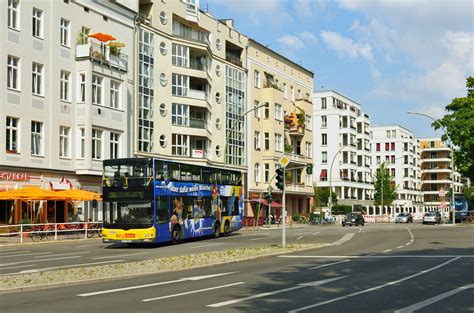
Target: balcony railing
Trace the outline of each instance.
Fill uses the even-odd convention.
[[[109,47],[103,44],[99,44],[92,42],[87,43],[89,44],[79,45],[76,46],[76,58],[85,58],[87,57],[96,62],[103,64],[120,69],[120,70],[128,71],[128,55],[123,53],[113,54],[110,51]]]
[[[283,87],[279,86],[280,85],[271,80],[265,80],[263,86],[263,88],[272,88],[280,91],[283,92]]]
[[[242,67],[242,63],[239,55],[228,51],[226,51],[226,60],[238,66]]]
[[[207,93],[204,91],[197,90],[191,89],[188,90],[188,94],[187,96],[191,98],[202,100],[206,101],[207,99]]]
[[[174,22],[173,23],[173,35],[194,41],[200,42],[209,45],[209,41],[208,34],[204,32],[193,29],[190,27],[184,25],[176,21]]]
[[[203,71],[206,71],[206,66],[198,59],[190,59],[189,62],[189,68],[192,69]]]
[[[189,121],[189,127],[193,128],[206,129],[207,125],[206,121],[202,119],[190,118]]]

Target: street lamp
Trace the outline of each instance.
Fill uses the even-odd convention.
[[[349,147],[347,146],[342,146],[334,155],[332,160],[329,172],[329,196],[328,201],[329,213],[331,217],[332,215],[332,170],[333,164],[337,155],[345,148]]]
[[[423,113],[413,112],[409,111],[408,114],[418,115],[423,116],[429,118],[438,124],[443,131],[448,140],[451,144],[450,143],[451,163],[451,194],[452,208],[451,206],[452,212],[452,222],[454,226],[455,224],[455,194],[454,196],[455,190],[455,184],[454,186],[455,180],[454,159],[453,142],[450,137],[446,129],[441,123],[440,121],[436,119],[429,115]]]

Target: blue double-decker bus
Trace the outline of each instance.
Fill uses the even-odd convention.
[[[455,206],[454,204],[455,212],[455,217],[456,221],[462,221],[466,219],[469,210],[467,201],[464,197],[460,196],[456,196],[455,199]],[[452,220],[452,212],[451,210],[450,216],[450,220]],[[450,207],[452,207],[451,202],[450,200]]]
[[[104,207],[103,242],[139,243],[144,242],[156,243],[167,242],[180,243],[183,239],[199,237],[227,235],[231,232],[241,229],[242,225],[243,202],[242,189],[242,172],[227,169],[189,164],[154,158],[106,159],[103,163],[103,201]]]

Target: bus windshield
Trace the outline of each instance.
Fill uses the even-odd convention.
[[[153,226],[154,222],[154,218],[153,205],[152,201],[120,201],[116,202],[112,201],[105,202],[104,219],[104,227],[125,229],[130,228],[148,228]]]

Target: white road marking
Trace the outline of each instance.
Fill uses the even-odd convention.
[[[474,258],[474,255],[363,255],[359,256],[349,255],[281,255],[276,257],[285,258],[321,258],[326,259],[324,258],[333,259],[376,259],[397,258]]]
[[[296,241],[298,241],[304,237],[305,236],[301,236],[297,237]]]
[[[400,246],[398,246],[397,249],[403,248],[405,246],[402,245]]]
[[[358,233],[361,233],[363,231],[362,228],[360,228]]]
[[[54,254],[55,257],[59,256],[63,256],[79,254],[83,254],[92,253],[89,251],[85,251],[83,252],[76,252],[60,254]],[[41,258],[48,257],[51,255],[46,255],[48,256],[35,256],[34,258],[36,259]]]
[[[410,313],[425,307],[439,301],[449,297],[465,290],[472,288],[474,288],[474,284],[469,284],[471,285],[466,285],[433,297],[412,305],[399,310],[395,311],[395,313]]]
[[[86,247],[95,246],[103,246],[104,244],[105,243],[102,243],[98,244],[91,244],[85,245],[75,246],[78,248]]]
[[[215,243],[213,244],[206,245],[194,246],[190,247],[190,249],[204,248],[213,246],[222,245],[225,243]]]
[[[28,273],[32,273],[45,271],[57,269],[62,268],[74,267],[78,266],[93,265],[103,264],[110,263],[122,262],[125,260],[114,260],[112,261],[95,262],[89,263],[83,263],[67,265],[53,267],[41,268],[36,269],[26,270],[19,272],[21,274]]]
[[[345,234],[341,239],[337,240],[337,241],[330,244],[328,245],[340,245],[352,239],[352,237],[356,234],[354,233],[348,233],[350,234]]]
[[[141,300],[144,302],[154,301],[157,300],[170,298],[177,297],[190,294],[202,292],[211,290],[225,288],[234,286],[244,284],[244,282],[236,282],[238,283],[226,284],[228,285],[223,285],[207,288],[197,290],[186,292],[170,295],[160,297],[145,299]]]
[[[338,264],[348,262],[350,262],[350,260],[345,260],[341,261],[325,264],[319,266],[308,268],[308,270],[316,269],[325,267]]]
[[[314,236],[320,233],[321,232],[315,232],[311,234],[313,235]]]
[[[294,313],[324,305],[342,300],[362,294],[374,291],[375,290],[381,289],[385,287],[394,285],[399,283],[427,273],[442,267],[461,258],[457,257],[447,261],[436,266],[409,276],[381,285],[380,285],[343,296],[332,299],[318,303],[299,308],[290,311],[287,313]]]
[[[9,269],[19,268],[32,267],[36,266],[36,264],[31,264],[33,265],[26,265],[18,266],[6,267],[2,268],[2,270]],[[6,274],[2,274],[5,275],[9,275],[8,273]]]
[[[299,289],[306,287],[315,287],[334,281],[347,277],[348,276],[339,277],[335,278],[316,281],[299,284],[295,286],[270,292],[267,292],[250,296],[245,297],[226,301],[207,305],[205,306],[209,307],[213,307],[215,308],[233,304],[255,299],[273,295],[278,294],[289,291]]]
[[[19,264],[29,263],[40,262],[49,261],[62,260],[64,259],[79,258],[83,256],[71,256],[69,257],[58,258],[42,259],[33,260],[14,262],[10,263],[6,263],[0,264],[0,267],[2,267]]]
[[[404,245],[407,246],[408,246],[412,243],[410,242],[409,242]]]
[[[149,254],[146,252],[143,252],[139,253],[134,253],[118,255],[111,256],[97,257],[91,259],[93,260],[107,259],[114,258],[121,258],[131,256],[138,255]]]
[[[394,249],[389,249],[382,251],[382,253],[384,253],[392,251]]]
[[[1,248],[0,253],[11,251],[18,251],[18,249],[2,249]],[[22,251],[25,252],[31,252],[29,251]]]
[[[260,240],[267,239],[271,239],[271,237],[263,237],[259,238],[249,239],[252,241]]]
[[[167,281],[149,284],[141,285],[137,285],[133,286],[114,289],[100,291],[88,293],[80,294],[76,295],[78,296],[85,297],[98,295],[118,292],[137,289],[152,287],[161,285],[172,284],[180,282],[189,281],[194,281],[206,279],[211,278],[237,273],[239,272],[226,272],[228,273],[223,273],[191,277],[178,279],[178,280]]]
[[[23,253],[17,254],[19,253],[13,254],[9,254],[0,256],[0,258],[20,257],[24,256],[41,255],[47,254],[51,254],[54,252],[38,252],[34,253]]]

